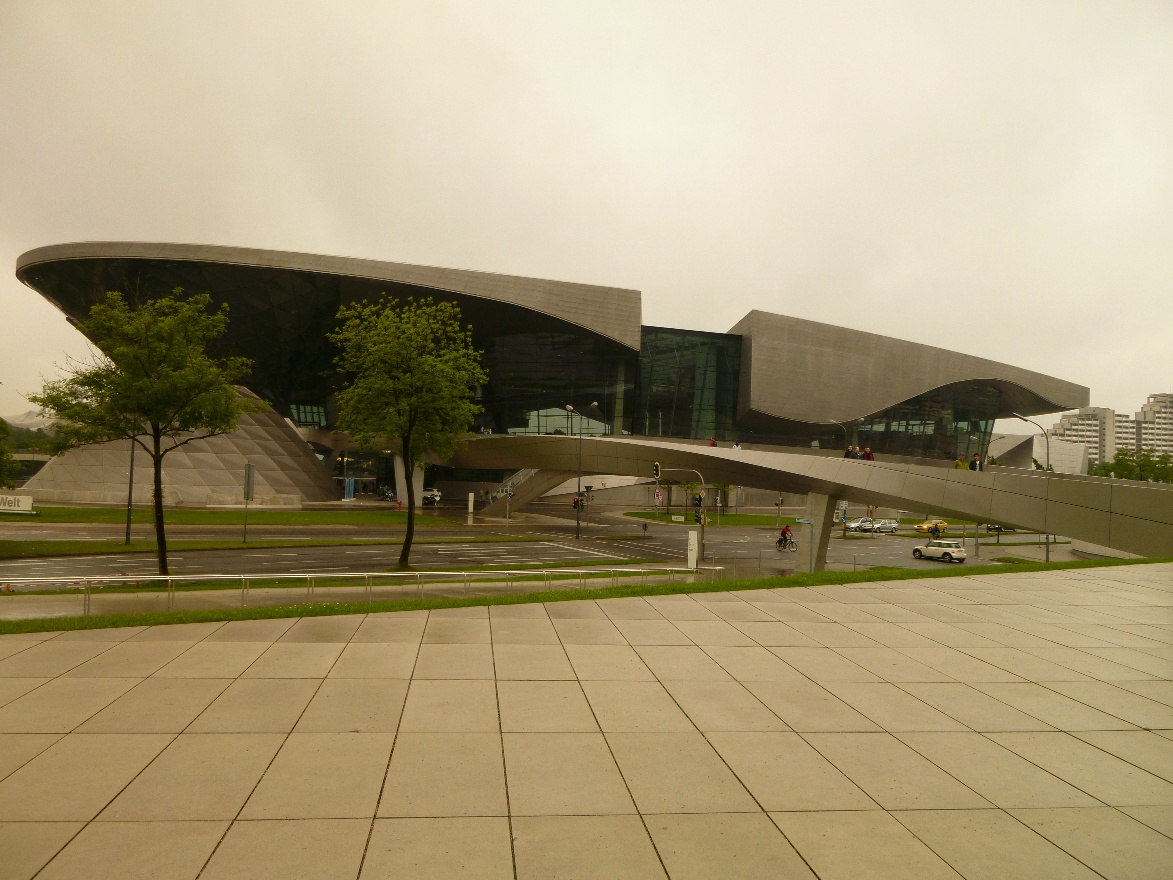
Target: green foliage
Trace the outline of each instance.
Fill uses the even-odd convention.
[[[1148,449],[1137,450],[1126,448],[1119,448],[1111,461],[1089,467],[1089,475],[1112,477],[1119,479],[1173,483],[1173,457],[1166,453],[1158,455],[1154,450]]]
[[[14,450],[38,452],[48,454],[55,454],[61,450],[60,442],[52,428],[40,428],[32,429],[14,425],[8,425],[11,432],[11,446]]]
[[[17,463],[12,457],[11,453],[12,449],[10,441],[11,432],[10,427],[6,421],[0,419],[0,488],[7,488],[12,486],[18,469]]]
[[[252,362],[242,357],[212,358],[206,348],[227,330],[228,306],[210,313],[211,299],[207,294],[186,297],[178,287],[169,296],[128,304],[121,293],[109,292],[79,328],[100,350],[92,363],[75,365],[67,378],[46,383],[42,392],[27,398],[55,418],[57,435],[66,448],[119,440],[132,440],[149,453],[154,469],[155,526],[160,573],[167,573],[166,544],[162,502],[162,460],[169,452],[191,441],[232,431],[249,405],[231,385],[247,374]]]
[[[46,383],[42,393],[28,398],[58,419],[57,432],[69,447],[132,438],[150,454],[155,450],[143,438],[158,438],[169,441],[164,453],[193,440],[234,430],[245,405],[231,385],[247,374],[252,362],[243,357],[215,359],[207,355],[207,345],[227,330],[228,306],[209,314],[211,300],[207,293],[186,298],[178,287],[170,296],[130,306],[119,292],[109,292],[102,303],[95,305],[80,329],[102,351],[91,365],[79,365],[68,378]]]
[[[485,383],[488,377],[481,365],[481,353],[472,346],[471,328],[462,327],[460,310],[454,303],[409,299],[404,303],[386,296],[377,303],[357,302],[342,308],[339,313],[340,327],[329,337],[341,349],[335,363],[348,384],[337,394],[338,424],[361,446],[368,448],[395,448],[401,454],[408,476],[428,453],[448,458],[469,430],[480,407],[474,402],[474,386]],[[408,525],[399,565],[407,567],[414,530],[415,513],[414,480],[407,481]]]

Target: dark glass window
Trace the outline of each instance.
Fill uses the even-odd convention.
[[[639,385],[634,431],[642,435],[699,439],[733,440],[737,438],[736,412],[742,340],[740,336],[644,326],[642,330]]]
[[[291,417],[295,424],[302,427],[327,427],[327,414],[325,405],[290,404]]]

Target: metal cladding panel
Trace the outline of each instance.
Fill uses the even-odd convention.
[[[1046,531],[1143,555],[1162,556],[1173,554],[1173,491],[1160,484],[1131,483],[1103,478],[1036,472],[974,471],[891,462],[866,462],[786,452],[716,448],[674,440],[627,437],[594,437],[581,439],[583,474],[604,473],[651,477],[653,462],[659,462],[670,480],[689,480],[693,477],[672,469],[698,469],[709,484],[726,483],[797,494],[818,493],[837,499]],[[579,440],[575,437],[547,435],[527,438],[499,436],[471,440],[453,458],[462,467],[536,467],[575,472]]]
[[[1005,417],[1016,411],[1026,414],[1061,411],[1088,405],[1090,389],[1029,370],[947,350],[870,333],[754,310],[728,332],[743,336],[739,418],[750,412],[807,423],[841,422],[866,417],[943,386],[971,380],[983,380],[1001,389]]]
[[[267,250],[205,245],[131,242],[83,242],[44,247],[27,252],[17,259],[17,276],[31,266],[54,262],[97,259],[136,259],[201,262],[287,270],[369,279],[457,293],[512,304],[560,319],[639,351],[641,330],[641,292],[617,288],[472,271],[422,266],[362,259]]]

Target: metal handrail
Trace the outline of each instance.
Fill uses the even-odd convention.
[[[719,566],[690,569],[684,567],[632,568],[609,566],[605,568],[582,567],[538,569],[534,568],[463,570],[436,570],[422,569],[405,572],[346,572],[318,571],[314,572],[187,575],[131,575],[125,576],[85,575],[0,578],[0,587],[43,584],[73,585],[77,587],[151,583],[161,583],[169,587],[187,582],[205,583],[210,581],[241,582],[294,579],[307,581],[318,578],[347,579],[390,578],[409,578],[418,581],[422,576],[462,579],[499,575],[505,577],[543,576],[547,579],[560,574],[606,574],[612,572],[626,574],[693,574],[724,568]]]
[[[588,574],[606,577],[613,587],[625,576],[639,577],[641,584],[646,584],[649,576],[661,576],[675,582],[677,574],[721,577],[722,567],[709,566],[695,569],[672,567],[657,568],[635,567],[528,569],[498,569],[474,571],[424,570],[405,572],[313,572],[216,575],[149,575],[116,577],[92,575],[65,577],[40,577],[6,578],[0,581],[0,587],[60,585],[62,595],[76,595],[80,591],[82,599],[81,617],[92,615],[92,594],[104,587],[159,584],[161,593],[166,593],[166,610],[174,610],[176,588],[186,583],[232,582],[235,586],[225,589],[240,589],[240,607],[246,607],[253,587],[266,588],[265,581],[294,581],[287,586],[292,591],[304,580],[305,597],[300,602],[295,599],[288,604],[314,604],[318,578],[327,578],[336,581],[325,588],[361,587],[365,601],[374,602],[375,578],[393,582],[385,585],[395,586],[395,581],[414,581],[416,595],[422,595],[424,575],[436,586],[461,584],[471,594],[474,583],[504,582],[507,588],[513,588],[515,578],[541,578],[542,587],[550,589],[557,578],[577,579],[578,587],[585,588]],[[15,595],[17,591],[8,590],[9,595]]]

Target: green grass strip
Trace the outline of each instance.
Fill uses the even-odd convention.
[[[767,578],[689,583],[677,582],[644,585],[632,584],[590,589],[555,590],[488,596],[418,598],[380,601],[121,614],[0,621],[0,634],[59,631],[293,617],[309,617],[401,611],[519,604],[800,587],[997,574],[1080,569],[1173,562],[1173,557],[1130,560],[1110,559],[1046,563],[1026,562],[1016,564],[918,570],[876,568],[861,572],[825,572]]]

